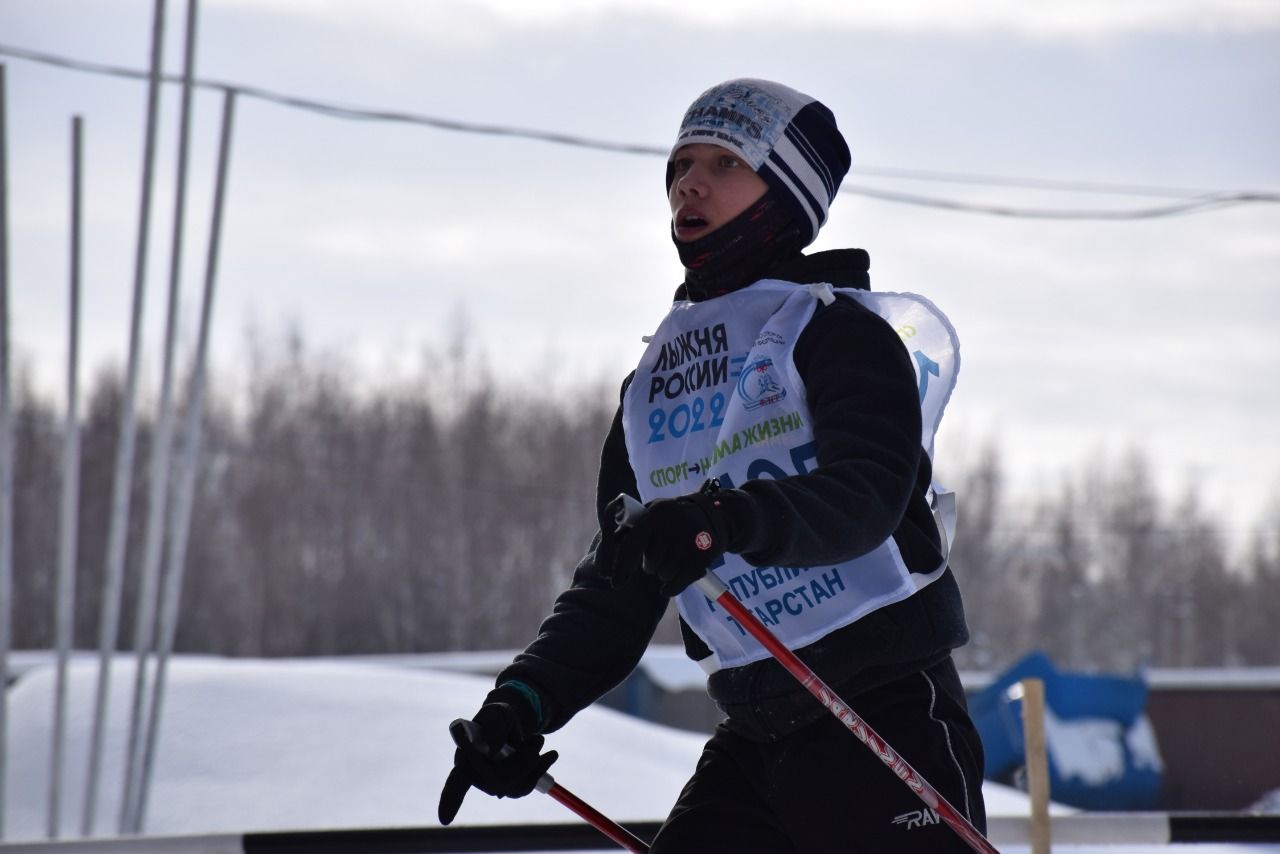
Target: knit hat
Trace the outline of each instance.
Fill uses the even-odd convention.
[[[811,243],[826,220],[829,206],[851,162],[850,152],[830,110],[814,98],[772,81],[742,78],[721,83],[700,95],[687,110],[668,158],[667,183],[669,191],[673,176],[672,157],[681,146],[694,143],[710,143],[731,151],[766,181],[786,203],[795,207],[808,227],[804,245]]]

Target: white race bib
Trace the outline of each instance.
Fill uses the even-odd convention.
[[[815,311],[819,299],[831,300],[832,288],[766,280],[707,302],[676,302],[651,339],[623,400],[623,427],[642,501],[694,492],[707,477],[718,476],[725,489],[761,477],[780,478],[812,471],[817,461],[805,388],[794,366],[793,347]],[[837,565],[801,568],[752,566],[736,554],[726,554],[711,570],[790,648],[800,648],[880,607],[902,600],[940,575],[946,562],[929,576],[911,575],[891,537],[869,553]],[[914,295],[839,289],[887,320],[906,344],[916,367],[923,417],[923,446],[927,453],[958,373],[958,342],[949,321],[929,301]],[[680,614],[713,652],[707,669],[737,666],[768,657],[768,651],[694,586],[676,597]]]

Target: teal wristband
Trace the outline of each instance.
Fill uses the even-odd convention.
[[[543,723],[542,704],[540,696],[536,691],[526,684],[522,682],[514,680],[508,680],[497,686],[501,688],[509,687],[517,691],[528,700],[533,710],[539,729]]]

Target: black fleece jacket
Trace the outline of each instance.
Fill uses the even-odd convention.
[[[829,306],[820,304],[797,342],[793,357],[805,387],[817,451],[817,468],[805,475],[749,481],[720,493],[729,516],[729,548],[755,566],[821,566],[861,556],[892,535],[910,571],[929,574],[943,562],[937,529],[926,496],[931,480],[931,462],[921,448],[921,420],[914,368],[901,340],[885,321],[852,299],[839,298]],[[534,640],[498,677],[499,685],[512,679],[531,687],[542,698],[540,731],[551,732],[623,680],[638,663],[670,601],[658,592],[655,578],[641,573],[625,588],[615,590],[593,565],[598,535]],[[937,663],[968,639],[958,588],[949,568],[941,578],[901,602],[878,610],[797,651],[797,655],[846,698]],[[712,673],[707,688],[734,730],[756,740],[775,739],[822,716],[826,711],[772,658]],[[799,257],[769,272],[769,277],[802,284],[828,282],[838,287],[868,288],[868,255],[861,250],[838,250]],[[635,475],[628,459],[619,408],[604,444],[597,490],[599,524],[609,524],[604,508],[618,493],[638,494]],[[710,654],[704,643],[681,621],[687,653],[698,661]]]

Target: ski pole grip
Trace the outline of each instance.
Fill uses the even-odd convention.
[[[608,505],[607,510],[614,520],[615,526],[615,532],[635,525],[646,511],[645,505],[632,496],[625,493],[621,493]]]
[[[471,720],[459,718],[454,720],[449,727],[450,734],[456,745],[460,748],[475,746],[484,754],[488,754],[488,747],[481,737],[479,727]]]
[[[456,745],[461,749],[473,745],[482,755],[489,756],[492,752],[492,746],[483,740],[480,728],[474,721],[463,719],[456,719],[450,724],[449,731]],[[509,744],[504,744],[497,752],[497,758],[505,758],[515,751]]]
[[[625,493],[620,493],[606,508],[615,523],[615,532],[634,526],[648,509],[639,500]],[[714,602],[728,590],[727,586],[712,572],[708,572],[695,582],[695,586]]]

